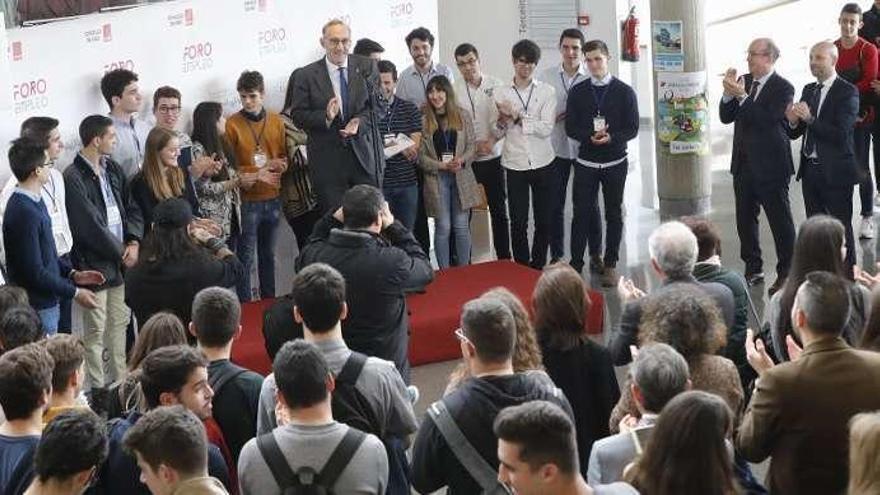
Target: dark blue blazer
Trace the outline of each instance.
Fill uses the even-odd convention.
[[[793,102],[794,88],[788,81],[774,72],[760,90],[756,99],[747,98],[741,103],[735,98],[727,102],[721,102],[719,112],[721,122],[725,124],[734,123],[734,137],[730,172],[735,176],[744,171],[744,167],[749,166],[749,172],[757,182],[787,182],[794,171],[790,142],[786,130],[788,126],[785,116],[785,109]],[[753,79],[749,73],[744,76],[745,87],[750,89]]]
[[[785,125],[790,139],[795,139],[810,131],[815,144],[819,162],[828,185],[839,187],[850,186],[858,182],[858,169],[854,154],[853,143],[853,128],[858,116],[859,98],[857,88],[838,76],[834,81],[814,121],[809,124],[802,122],[795,128]],[[800,101],[809,102],[813,98],[817,83],[813,82],[804,87]],[[801,164],[798,170],[797,179],[802,178],[804,167],[804,138],[801,150]]]

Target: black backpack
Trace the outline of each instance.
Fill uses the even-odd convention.
[[[347,466],[367,435],[353,428],[349,428],[342,440],[333,451],[321,471],[317,472],[311,467],[305,466],[293,472],[278,445],[272,432],[257,437],[257,445],[283,495],[331,495],[335,493],[332,489],[342,472]]]
[[[371,405],[363,394],[357,389],[355,385],[363,369],[367,359],[366,355],[353,351],[336,378],[336,385],[332,395],[331,406],[334,419],[339,422],[361,431],[374,434],[381,439],[385,437],[384,425],[380,424]]]

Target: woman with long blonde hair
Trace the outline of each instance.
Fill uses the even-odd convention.
[[[848,495],[875,495],[880,493],[880,470],[878,470],[878,459],[880,459],[880,412],[856,414],[850,422],[849,451],[850,467],[848,491]]]

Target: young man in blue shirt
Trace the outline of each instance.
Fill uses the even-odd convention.
[[[25,289],[28,293],[30,303],[38,313],[45,333],[52,334],[57,332],[60,315],[60,298],[73,298],[84,307],[93,308],[97,303],[94,292],[75,285],[94,285],[102,283],[104,278],[99,271],[74,271],[67,259],[58,258],[50,215],[41,195],[41,188],[48,182],[50,161],[43,145],[26,137],[14,140],[8,154],[11,169],[18,183],[9,201],[4,215],[3,230],[7,263],[7,274],[10,282]]]

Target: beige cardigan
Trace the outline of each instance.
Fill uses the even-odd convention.
[[[458,133],[455,156],[463,158],[464,166],[455,175],[461,209],[470,209],[480,204],[482,199],[472,168],[472,163],[475,157],[475,135],[472,121],[466,112],[460,111],[464,128]],[[426,213],[429,217],[436,218],[441,210],[441,201],[439,176],[441,163],[434,145],[433,136],[426,133],[421,138],[419,164],[424,173],[423,194]]]

